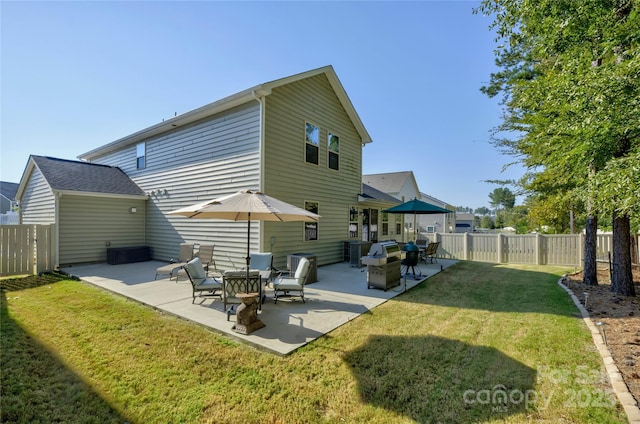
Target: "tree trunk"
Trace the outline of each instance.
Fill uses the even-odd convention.
[[[584,259],[583,282],[585,285],[598,286],[597,273],[596,257],[597,241],[597,218],[591,214],[587,218],[586,222],[585,233]]]
[[[631,262],[631,248],[630,219],[628,215],[618,216],[614,214],[613,225],[613,254],[611,290],[618,294],[628,296],[635,296],[635,288],[633,282]]]
[[[575,225],[574,210],[572,209],[570,209],[570,234],[575,234]]]

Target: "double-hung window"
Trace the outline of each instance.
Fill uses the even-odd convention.
[[[136,168],[139,169],[144,169],[146,166],[146,147],[144,142],[143,142],[136,144]]]
[[[320,140],[319,128],[316,126],[307,122],[305,126],[305,160],[307,163],[318,164],[319,162],[319,138]]]
[[[332,133],[328,133],[328,166],[330,169],[339,170],[339,137]]]

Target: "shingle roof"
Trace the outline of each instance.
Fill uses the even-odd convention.
[[[2,181],[0,181],[0,194],[8,199],[12,201],[15,201],[16,192],[17,192],[19,185],[18,183],[14,183]]]
[[[367,184],[363,183],[362,186],[362,196],[368,198],[373,199],[390,202],[397,204],[401,202],[394,197],[387,194]]]
[[[116,167],[85,162],[31,155],[31,158],[37,166],[52,189],[58,191],[71,191],[127,195],[145,195],[144,191],[131,180],[120,168]]]
[[[404,171],[398,172],[362,175],[362,179],[363,183],[369,184],[386,193],[395,193],[399,192],[406,181],[411,175],[411,171]]]

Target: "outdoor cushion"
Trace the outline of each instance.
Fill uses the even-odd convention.
[[[197,285],[206,280],[207,276],[203,266],[199,258],[195,258],[188,262],[186,266],[193,283]]]
[[[192,304],[194,301],[197,293],[198,296],[211,296],[222,297],[221,290],[222,292],[222,284],[214,278],[208,278],[206,273],[199,258],[194,258],[185,265],[184,267],[191,283],[193,291],[192,298]]]

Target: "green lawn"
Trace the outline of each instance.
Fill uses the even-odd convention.
[[[195,325],[76,281],[2,280],[2,389],[0,422],[156,423],[229,422],[283,423],[348,422],[386,423],[417,422],[430,423],[511,422],[623,423],[627,420],[608,388],[602,363],[586,328],[568,295],[556,283],[566,269],[550,267],[499,266],[492,264],[462,262],[284,358],[250,348]]]

